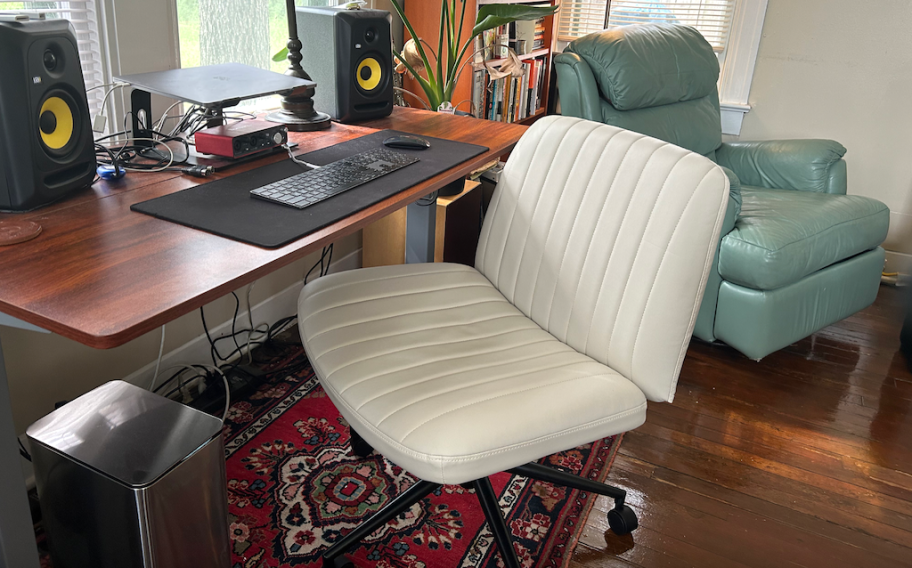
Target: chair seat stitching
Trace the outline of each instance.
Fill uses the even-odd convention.
[[[506,351],[502,349],[493,349],[488,351],[455,357],[448,357],[435,360],[422,362],[415,365],[390,370],[378,375],[366,377],[361,380],[346,387],[346,390],[358,385],[367,380],[373,380],[395,374],[409,371],[430,365],[436,365],[445,362],[476,358],[480,356]],[[549,338],[544,340],[525,344],[510,348],[511,350],[520,347],[526,347],[546,343],[553,343],[558,341],[549,336]],[[325,378],[328,380],[332,375],[338,371],[338,369],[327,374]],[[469,368],[465,370],[472,370],[475,368]]]
[[[361,299],[353,301],[347,301],[343,303],[327,306],[309,313],[305,321],[311,319],[312,317],[331,310],[373,302],[380,300],[386,301],[392,299],[413,296],[420,296],[440,292],[446,292],[471,288],[492,288],[489,282],[484,283],[448,286],[425,290],[415,291],[413,290],[395,294],[381,295]]]
[[[456,340],[449,340],[435,343],[417,344],[413,344],[403,348],[366,356],[358,359],[348,360],[345,365],[338,367],[331,372],[335,373],[348,367],[354,365],[373,359],[394,355],[418,349],[443,345],[454,345],[505,336],[516,333],[534,331],[541,331],[537,328],[525,327],[506,331],[502,331],[489,335],[474,337],[468,339]],[[315,355],[316,360],[322,358],[333,350]],[[398,334],[369,340],[370,341],[385,339],[405,334]],[[360,343],[352,343],[344,347],[349,347],[353,345],[357,345]],[[423,330],[416,330],[405,333],[415,333]],[[440,328],[430,328],[433,329],[442,329]]]
[[[515,373],[494,378],[486,378],[467,385],[463,384],[452,389],[440,391],[410,402],[391,412],[377,422],[378,427],[387,419],[406,409],[431,399],[452,394],[456,392],[476,389],[481,386],[494,385],[501,382],[511,380],[526,374],[552,371],[556,369],[566,369],[566,372],[580,374],[586,371],[566,368],[574,365],[596,363],[590,360],[571,363],[563,363],[549,367],[537,367],[533,369],[523,369]],[[597,378],[611,376],[620,378],[619,374],[613,375],[602,373],[596,374],[586,374],[587,378]],[[434,378],[435,381],[446,379],[462,371],[458,371]],[[562,383],[563,381],[549,383],[530,388],[537,388]],[[383,396],[391,394],[409,387],[402,387],[390,391]],[[425,386],[429,381],[423,381],[420,385]],[[568,380],[584,377],[576,377]],[[358,407],[363,408],[364,404]]]
[[[585,379],[600,378],[589,375],[584,376],[574,377],[539,386],[525,388],[475,401],[463,405],[438,414],[437,415],[422,422],[413,428],[401,438],[402,444],[406,441],[410,435],[423,426],[442,417],[452,413],[469,407],[499,399],[517,395],[523,393],[564,384]],[[610,375],[614,377],[618,375]]]
[[[501,319],[521,318],[525,322],[529,320],[521,314],[512,314],[442,326],[433,324],[426,326],[397,331],[359,339],[346,343],[335,344],[332,348],[315,355],[316,358],[321,358],[341,349],[373,342],[387,340],[415,333],[469,327]],[[510,330],[505,329],[489,335],[481,335],[465,339],[453,340],[445,340],[441,342],[427,343],[415,343],[406,348],[382,352],[383,356],[417,348],[448,344],[455,344],[501,336],[501,334],[512,333],[519,331],[535,331],[539,328],[526,325],[525,327],[518,327]]]
[[[312,298],[329,291],[333,291],[360,284],[369,283],[383,282],[392,280],[414,278],[422,276],[432,276],[463,273],[470,274],[477,271],[472,270],[471,267],[463,267],[466,269],[448,270],[438,270],[423,272],[419,271],[364,279],[344,280],[340,282],[334,282],[330,281],[327,285],[326,281],[315,280],[311,285],[315,285],[318,282],[324,286],[309,294],[307,298]]]
[[[425,310],[419,309],[412,311],[398,313],[394,315],[384,315],[376,318],[366,319],[340,325],[322,330],[313,335],[309,336],[309,340],[311,341],[327,333],[356,326],[369,324],[374,322],[418,315],[422,315],[453,310],[459,310],[489,303],[504,304],[515,310],[512,305],[503,298],[495,299]],[[513,317],[505,315],[500,317]],[[523,315],[517,311],[517,315]],[[482,321],[490,321],[488,320],[479,320]]]

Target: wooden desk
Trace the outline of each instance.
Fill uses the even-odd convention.
[[[132,204],[192,187],[201,180],[172,173],[130,175],[121,185],[100,183],[70,199],[15,218],[33,220],[43,225],[43,233],[35,240],[0,249],[0,312],[96,348],[113,348],[163,325],[308,254],[408,204],[510,151],[526,127],[410,109],[396,109],[392,116],[354,126],[335,124],[326,132],[291,134],[301,151],[312,151],[386,128],[489,146],[489,151],[394,196],[279,249],[263,249],[130,211]],[[37,568],[38,564],[21,474],[5,371],[0,353],[0,568]],[[287,158],[279,155],[217,174],[216,179]]]

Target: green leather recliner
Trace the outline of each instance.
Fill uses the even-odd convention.
[[[719,62],[711,47],[696,29],[676,24],[643,24],[615,28],[577,39],[555,58],[562,114],[598,121],[652,136],[704,155],[723,167],[731,180],[730,199],[721,238],[693,334],[706,341],[720,340],[757,360],[874,303],[884,262],[883,242],[889,225],[889,210],[882,202],[859,196],[846,196],[845,147],[829,139],[723,143],[718,92]]]

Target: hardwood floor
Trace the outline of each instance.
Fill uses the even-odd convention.
[[[875,305],[756,363],[727,346],[693,342],[687,355],[673,404],[650,403],[646,425],[626,435],[608,481],[628,490],[628,501],[638,514],[641,528],[624,538],[610,533],[605,516],[612,503],[603,497],[594,508],[571,564],[571,568],[783,567],[875,567],[912,566],[912,376],[899,349],[905,290],[882,287]]]

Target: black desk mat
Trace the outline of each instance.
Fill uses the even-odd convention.
[[[425,137],[432,145],[426,150],[397,150],[406,153],[416,153],[420,161],[326,200],[301,210],[251,197],[250,190],[303,172],[306,168],[289,160],[276,163],[133,205],[131,210],[235,240],[267,248],[280,247],[370,206],[487,151],[486,147],[429,137]],[[384,130],[300,156],[304,161],[322,165],[362,152],[379,147],[384,139],[403,132]]]

